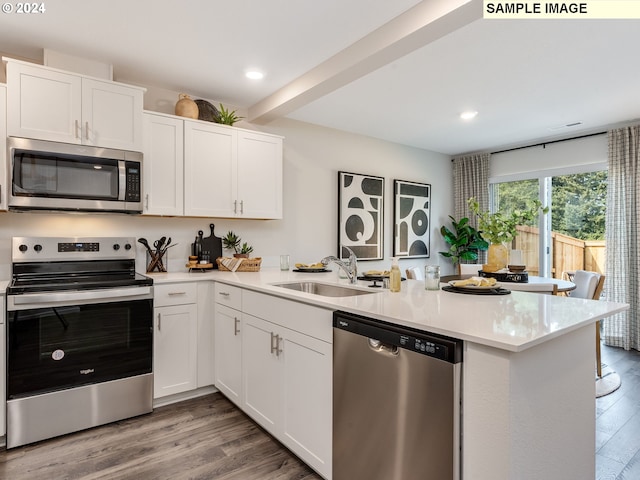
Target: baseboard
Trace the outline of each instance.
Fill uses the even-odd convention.
[[[211,385],[188,391],[159,398],[153,400],[153,407],[156,408],[187,400],[214,393],[218,392],[218,390],[215,386]]]

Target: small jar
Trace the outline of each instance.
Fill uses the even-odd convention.
[[[440,265],[425,265],[425,290],[440,290]]]

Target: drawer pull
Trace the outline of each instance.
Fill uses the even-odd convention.
[[[169,297],[170,296],[185,295],[186,295],[186,292],[182,291],[183,292],[168,292]]]
[[[230,293],[226,292],[219,292],[219,295],[224,296],[222,297],[228,298],[230,295]]]

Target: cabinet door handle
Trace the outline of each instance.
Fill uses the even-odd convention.
[[[237,214],[237,200],[234,200],[234,214]]]
[[[240,323],[240,320],[236,317],[234,317],[234,335],[237,336],[240,332],[239,328],[238,327]]]
[[[150,209],[149,208],[149,194],[146,194],[145,197],[146,202],[145,209],[146,210]]]
[[[275,353],[278,358],[282,352],[282,349],[280,343],[283,338],[278,335],[271,332],[271,354]]]
[[[240,213],[242,214],[244,213],[243,204],[243,200],[241,200],[240,203]]]
[[[161,313],[158,313],[157,317],[158,321],[158,329],[160,332],[161,328]]]
[[[89,127],[88,120],[85,125],[86,127],[86,140],[89,140]]]
[[[75,121],[75,137],[78,139],[82,138],[81,137],[81,135],[79,133],[79,123],[77,119]]]

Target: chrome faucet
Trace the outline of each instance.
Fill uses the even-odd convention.
[[[323,258],[321,262],[325,267],[331,262],[333,262],[341,268],[346,274],[351,284],[357,284],[358,279],[357,268],[357,258],[354,252],[350,248],[345,246],[344,248],[349,252],[349,260],[347,261],[342,260],[334,256],[328,256]]]

